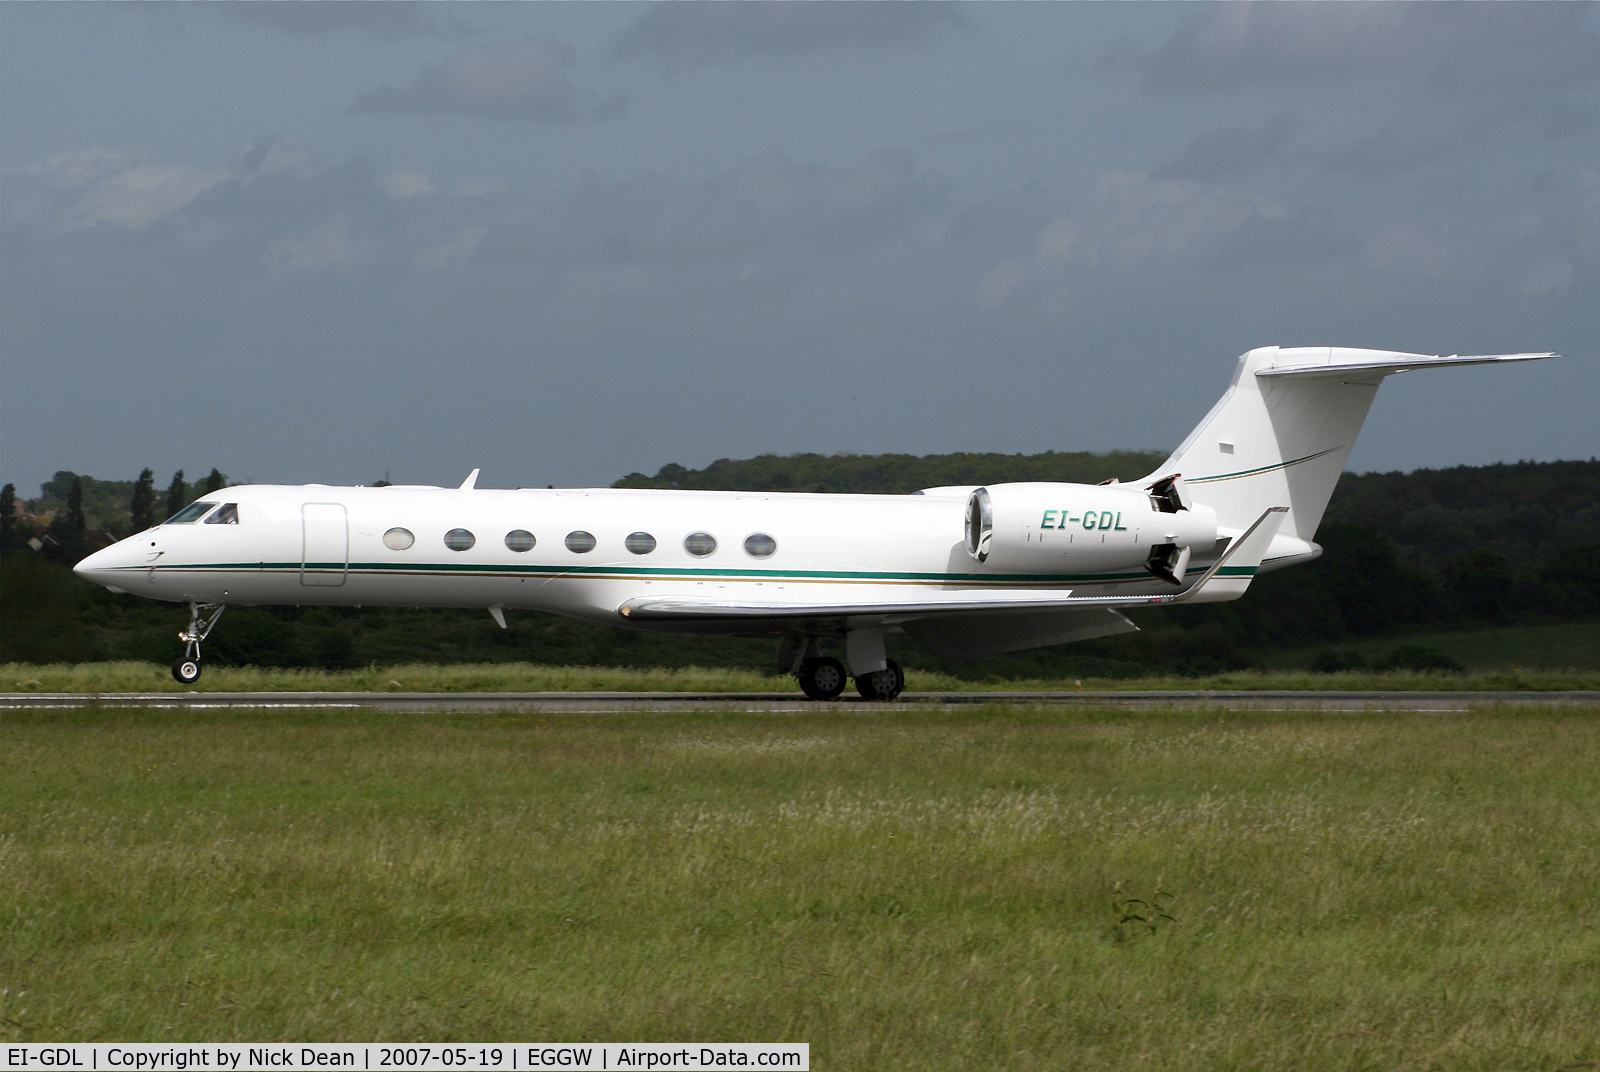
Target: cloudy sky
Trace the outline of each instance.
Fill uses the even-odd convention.
[[[1398,377],[1381,394],[1351,464],[1361,470],[1594,456],[1600,439],[1600,5],[343,4],[0,4],[0,358],[0,476],[29,492],[60,467],[108,478],[213,466],[261,482],[453,482],[480,465],[485,486],[606,483],[628,472],[761,453],[1099,450],[1173,447],[1222,392],[1238,354],[1255,345],[1351,345],[1439,353],[1558,349],[1564,361]]]

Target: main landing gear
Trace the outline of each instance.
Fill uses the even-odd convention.
[[[190,603],[191,618],[188,627],[177,635],[185,644],[185,654],[172,663],[172,674],[176,680],[185,685],[194,683],[200,676],[202,671],[201,642],[205,640],[226,608],[226,604]]]
[[[885,659],[885,669],[856,676],[855,683],[857,690],[862,697],[869,702],[893,702],[904,689],[905,683],[904,672],[897,662],[891,659]]]
[[[820,638],[791,636],[785,640],[780,652],[780,667],[794,674],[807,698],[820,701],[831,701],[839,698],[852,676],[840,659],[820,655]],[[881,655],[881,635],[867,639],[865,647],[859,641],[849,645],[851,660],[858,672],[853,675],[857,692],[868,702],[892,702],[904,691],[905,675],[898,663]],[[862,668],[878,664],[882,669],[866,670]]]
[[[796,672],[801,687],[806,696],[813,700],[830,701],[837,699],[842,693],[848,678],[843,664],[833,657],[813,657],[803,661]]]

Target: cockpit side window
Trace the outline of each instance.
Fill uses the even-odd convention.
[[[197,501],[184,508],[167,520],[164,524],[187,524],[194,523],[217,505],[215,502],[209,502]]]
[[[239,523],[237,503],[224,503],[219,509],[205,518],[204,524],[236,525]]]

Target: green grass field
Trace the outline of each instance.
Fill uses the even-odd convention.
[[[1600,708],[1493,709],[1469,715],[1143,713],[995,707],[952,714],[831,707],[802,715],[400,715],[358,711],[49,710],[0,713],[0,1038],[8,1040],[807,1040],[817,1069],[1555,1069],[1600,1056]]]
[[[661,691],[714,693],[771,692],[801,694],[793,678],[733,668],[640,669],[624,667],[565,667],[518,663],[388,666],[346,671],[211,667],[194,686],[179,686],[163,664],[128,662],[37,664],[0,664],[0,692],[67,692],[71,693],[308,691],[411,692]],[[1274,690],[1529,691],[1600,690],[1600,670],[1530,669],[1514,668],[1457,673],[1403,671],[1314,673],[1301,669],[1246,670],[1203,677],[1096,678],[971,681],[929,671],[907,670],[907,688],[912,691],[1163,690]]]

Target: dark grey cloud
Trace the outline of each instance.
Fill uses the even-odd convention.
[[[1421,166],[1449,159],[1485,138],[1504,121],[1504,110],[1479,100],[1452,99],[1429,102],[1382,126],[1332,155],[1327,162],[1329,171],[1378,177],[1391,177]]]
[[[463,46],[444,62],[421,71],[404,87],[385,86],[360,94],[353,105],[357,112],[389,112],[418,115],[456,115],[551,124],[568,124],[614,119],[624,112],[627,100],[621,92],[603,93],[574,81],[569,73],[576,63],[575,49],[547,35],[531,35],[506,43]]]
[[[1469,51],[1464,55],[1441,55],[1430,73],[1430,84],[1445,92],[1478,92],[1499,95],[1529,93],[1543,94],[1592,86],[1600,79],[1600,36],[1588,20],[1590,4],[1535,3],[1519,5],[1500,11],[1500,5],[1486,5],[1470,21],[1464,44]]]
[[[1419,167],[1451,160],[1465,151],[1509,130],[1525,128],[1552,142],[1581,137],[1600,131],[1600,101],[1575,99],[1520,99],[1488,94],[1453,93],[1428,99],[1325,157],[1329,172],[1380,178],[1392,178]]]
[[[1394,105],[1374,130],[1324,154],[1329,171],[1384,178],[1450,159],[1488,139],[1523,126],[1551,138],[1580,136],[1594,129],[1599,109],[1592,90],[1600,80],[1600,35],[1594,31],[1590,4],[1279,4],[1209,4],[1196,9],[1157,52],[1134,58],[1119,52],[1119,63],[1142,67],[1144,87],[1153,91],[1215,93],[1274,83],[1381,77],[1391,80]],[[1200,178],[1221,174],[1214,166],[1246,143],[1242,130],[1200,138],[1163,174]]]
[[[359,158],[328,167],[288,137],[253,142],[230,167],[207,169],[109,149],[60,154],[5,173],[0,198],[8,271],[0,275],[0,345],[8,355],[8,395],[30,401],[8,413],[7,436],[48,473],[49,416],[73,396],[82,427],[136,428],[140,450],[159,456],[213,443],[223,467],[276,479],[369,479],[392,463],[400,476],[436,480],[491,459],[504,483],[610,479],[633,469],[776,449],[1015,449],[1171,444],[1222,387],[1231,355],[1254,343],[1351,340],[1403,348],[1562,347],[1595,331],[1593,305],[1573,298],[1600,284],[1600,178],[1548,176],[1499,208],[1520,226],[1459,229],[1279,203],[1252,192],[1131,172],[1106,174],[1092,184],[1022,183],[978,204],[955,204],[951,184],[902,149],[882,148],[845,167],[766,152],[699,180],[589,177],[552,193],[460,194]]]
[[[1241,225],[1217,259],[1221,263],[1237,266],[1250,265],[1268,266],[1317,265],[1355,256],[1360,252],[1360,242],[1357,236],[1339,223],[1329,209],[1313,206],[1283,217],[1255,216]]]
[[[1251,84],[1373,73],[1425,75],[1438,89],[1507,92],[1563,88],[1592,82],[1600,72],[1600,41],[1589,23],[1588,4],[1352,4],[1288,3],[1284,4],[1212,4],[1198,7],[1159,50],[1141,60],[1146,88],[1173,91],[1221,91]]]
[[[1138,278],[1151,279],[1267,261],[1317,262],[1328,257],[1330,221],[1325,214],[1291,213],[1286,207],[1247,191],[1223,189],[1192,181],[1157,178],[1141,173],[1109,173],[1076,199],[1059,202],[1048,219],[1037,221],[1029,258],[1004,263],[987,278],[981,301],[997,306],[994,283],[1031,281],[1049,291],[1066,281],[1074,291],[1109,289],[1106,299]],[[1315,238],[1304,253],[1288,252],[1296,241]]]
[[[1600,130],[1600,99],[1553,101],[1537,110],[1537,120],[1541,131],[1548,141],[1559,141]]]
[[[225,17],[241,22],[273,29],[294,36],[309,36],[334,33],[351,33],[383,38],[393,38],[467,32],[468,26],[448,6],[416,0],[260,0],[256,2],[217,3],[210,7]]]
[[[341,28],[344,9],[274,9],[237,16],[212,5],[0,5],[6,109],[0,177],[0,448],[6,479],[32,484],[54,472],[196,466],[289,481],[450,480],[485,465],[485,484],[608,481],[622,473],[772,450],[1022,450],[1172,445],[1224,388],[1233,355],[1254,344],[1334,343],[1428,350],[1556,349],[1575,356],[1526,369],[1398,379],[1386,390],[1355,464],[1393,466],[1593,453],[1593,399],[1600,396],[1600,184],[1593,158],[1597,89],[1590,58],[1600,7],[1590,5],[1056,5],[689,7],[519,4],[359,10],[377,23]],[[641,77],[650,105],[588,125]],[[459,12],[485,32],[456,40],[431,32]],[[341,114],[360,90],[386,86],[366,103],[400,110]],[[1121,35],[1107,74],[1084,61]],[[237,17],[302,21],[256,31]],[[634,64],[593,63],[627,44]],[[694,73],[658,82],[657,68]]]
[[[1436,51],[1431,47],[1419,52],[1422,21],[1433,21],[1413,10],[1424,5],[1388,4],[1211,4],[1195,9],[1159,51],[1144,60],[1144,84],[1152,90],[1225,91],[1253,82],[1298,80],[1329,75],[1389,69],[1428,61]]]
[[[681,183],[649,176],[609,183],[593,180],[572,191],[542,199],[490,233],[475,250],[474,262],[572,265],[637,262],[658,264],[795,249],[835,252],[866,245],[903,232],[934,216],[946,201],[947,185],[935,175],[918,169],[909,151],[884,148],[871,153],[859,166],[842,168],[800,163],[775,149],[699,183]]]
[[[835,51],[869,51],[930,44],[949,32],[971,29],[971,23],[956,4],[927,0],[913,3],[659,3],[648,8],[616,37],[612,50],[614,59],[651,61],[667,73],[757,59],[786,58]]]
[[[1037,133],[1038,125],[1031,123],[1007,122],[994,122],[947,132],[935,133],[922,137],[922,143],[929,145],[950,145],[969,144]]]
[[[1269,119],[1257,130],[1241,127],[1232,127],[1200,135],[1189,143],[1174,161],[1162,168],[1157,174],[1158,178],[1194,179],[1204,181],[1245,171],[1279,155],[1287,145],[1296,125],[1293,117],[1280,114]]]
[[[321,378],[333,368],[365,369],[386,352],[456,354],[464,344],[495,362],[536,342],[584,361],[623,359],[637,350],[641,322],[662,325],[691,316],[695,341],[715,352],[764,322],[796,336],[834,330],[830,306],[871,320],[870,294],[888,292],[921,248],[919,229],[940,218],[946,187],[902,149],[879,149],[853,168],[806,164],[772,151],[696,183],[644,177],[609,182],[591,178],[556,194],[461,195],[435,191],[423,175],[403,181],[359,158],[331,168],[317,163],[292,139],[269,137],[251,145],[230,169],[204,171],[103,150],[65,155],[7,173],[0,189],[8,259],[5,336],[21,353],[157,350],[151,374],[174,373],[188,362],[288,353],[325,355],[297,373]]]

